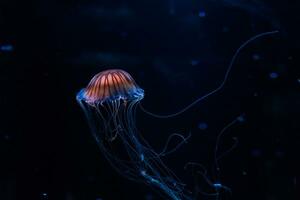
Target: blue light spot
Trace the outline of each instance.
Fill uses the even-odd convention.
[[[218,183],[213,184],[214,187],[218,189],[221,188],[222,188],[222,184]]]
[[[145,176],[146,175],[146,171],[145,170],[141,170],[141,172],[140,172],[142,176]]]
[[[201,17],[206,17],[206,12],[204,11],[199,11],[198,16]]]
[[[201,122],[198,124],[198,128],[201,130],[206,130],[208,127],[207,123],[203,122]]]
[[[275,79],[278,78],[279,74],[278,76],[278,73],[274,72],[271,72],[269,75],[269,76],[271,79]]]
[[[12,49],[14,49],[12,45],[8,44],[4,45],[2,45],[0,46],[0,50],[6,52],[10,52],[14,50]]]

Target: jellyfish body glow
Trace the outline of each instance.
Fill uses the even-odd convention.
[[[103,154],[113,167],[122,175],[131,180],[142,182],[159,189],[170,198],[175,200],[184,199],[189,199],[184,192],[184,186],[171,170],[162,162],[160,154],[156,153],[138,132],[135,123],[135,114],[136,106],[140,100],[144,98],[144,90],[139,87],[128,73],[122,70],[116,69],[103,71],[94,76],[86,88],[82,89],[77,95],[77,100],[86,115],[91,131],[99,147]]]

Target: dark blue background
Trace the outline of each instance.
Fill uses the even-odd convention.
[[[239,140],[237,147],[221,160],[221,182],[232,189],[232,194],[227,193],[221,194],[224,199],[244,199],[285,200],[299,198],[299,148],[300,78],[298,55],[299,47],[299,5],[293,1],[195,0],[110,1],[92,0],[31,1],[1,0],[0,5],[0,68],[1,93],[0,106],[1,112],[0,141],[0,200],[21,199],[111,200],[126,199],[163,199],[146,186],[128,181],[116,174],[100,153],[90,133],[82,112],[76,102],[75,95],[81,88],[85,87],[94,74],[108,68],[121,68],[129,72],[145,91],[144,106],[151,111],[162,114],[175,112],[218,86],[222,79],[234,52],[244,41],[261,32],[279,30],[279,34],[254,41],[241,52],[223,90],[198,104],[182,115],[172,119],[158,120],[139,112],[137,126],[158,152],[171,133],[179,132],[186,136],[190,131],[192,135],[187,144],[165,159],[166,164],[177,173],[191,189],[195,186],[192,172],[182,169],[187,162],[194,161],[206,165],[208,176],[212,178],[213,153],[216,137],[222,128],[239,115],[244,114],[245,121],[230,128],[221,140],[220,149],[226,151],[233,143],[233,136]],[[208,127],[204,130],[199,129],[199,123],[206,123]],[[205,191],[212,191],[208,186],[203,185],[203,179],[199,179]],[[202,195],[199,199],[215,199]],[[272,78],[272,73],[279,77]]]

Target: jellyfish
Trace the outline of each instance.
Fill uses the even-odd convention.
[[[145,183],[155,188],[159,188],[166,195],[175,200],[184,199],[189,199],[184,189],[184,185],[174,173],[166,166],[162,160],[162,154],[156,152],[138,132],[135,123],[137,103],[144,98],[144,90],[139,87],[129,73],[119,69],[111,69],[99,73],[94,76],[86,88],[82,89],[77,95],[77,100],[85,114],[93,136],[102,153],[117,172],[128,179]]]
[[[167,153],[173,152],[191,136],[185,137],[179,134],[172,134],[168,139],[162,152],[157,153],[138,131],[136,125],[136,110],[138,107],[145,113],[156,118],[170,118],[175,117],[185,112],[198,103],[222,90],[228,78],[234,63],[242,49],[252,42],[262,37],[277,33],[279,31],[271,31],[258,34],[245,41],[235,52],[224,75],[223,79],[218,87],[204,95],[197,98],[189,104],[174,113],[166,114],[159,114],[149,111],[142,106],[140,102],[144,97],[144,90],[138,86],[130,74],[120,69],[112,69],[100,72],[93,77],[86,88],[82,89],[76,96],[77,101],[84,112],[92,134],[100,150],[107,160],[116,171],[123,176],[131,180],[147,184],[152,187],[157,188],[166,196],[174,200],[186,200],[195,199],[185,185],[176,175],[173,171],[166,166],[162,159]],[[220,189],[230,191],[230,188],[224,186],[218,181],[219,171],[219,160],[236,146],[236,141],[232,147],[219,155],[218,148],[220,139],[226,130],[243,119],[239,116],[223,128],[217,138],[214,155],[214,165],[216,169],[216,181],[208,179],[207,172],[201,164],[190,162],[186,164],[184,168],[189,166],[198,167],[203,171],[198,171],[208,184],[214,188],[216,193],[211,194],[218,199]],[[168,145],[173,136],[179,137],[183,141],[168,151]],[[200,191],[198,189],[195,194]]]

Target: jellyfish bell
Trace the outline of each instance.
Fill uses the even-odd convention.
[[[99,73],[94,76],[89,83],[86,88],[82,89],[77,95],[77,100],[84,111],[88,119],[91,128],[97,141],[104,138],[110,141],[115,140],[118,135],[121,135],[121,131],[126,132],[132,132],[135,113],[136,104],[144,97],[144,90],[138,86],[130,74],[120,69],[109,69],[111,70],[106,70]]]
[[[87,87],[79,92],[77,96],[77,100],[82,101],[82,100],[91,105],[100,104],[104,102],[110,102],[118,100],[122,100],[126,102],[131,100],[136,101],[143,99],[144,95],[144,90],[139,87],[129,73],[125,72],[124,70],[118,69],[109,69],[111,70],[106,70],[99,73],[95,75],[89,83]]]

